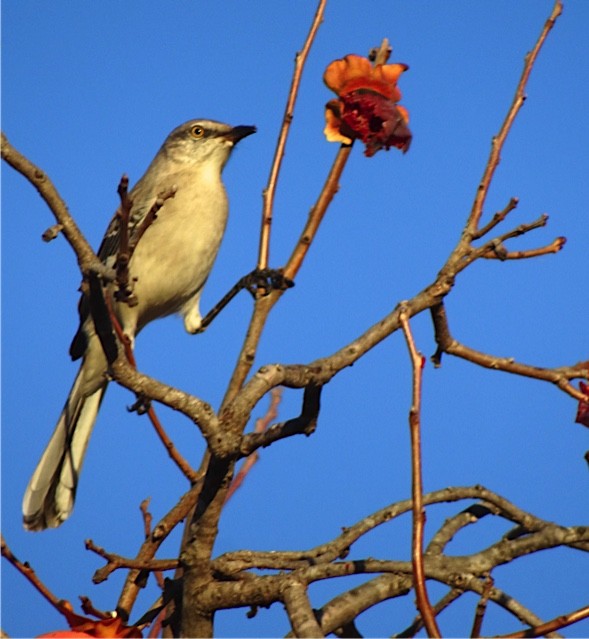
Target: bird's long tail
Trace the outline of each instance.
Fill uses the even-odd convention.
[[[88,444],[107,385],[106,377],[102,376],[99,384],[93,384],[89,391],[87,362],[84,362],[79,371],[53,434],[27,487],[23,500],[23,522],[26,529],[36,531],[58,526],[68,518],[73,508],[79,476]]]

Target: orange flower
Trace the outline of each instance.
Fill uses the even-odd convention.
[[[328,140],[348,144],[357,138],[366,144],[365,154],[369,157],[382,148],[396,147],[404,152],[408,150],[412,136],[408,128],[409,115],[405,108],[397,104],[402,97],[397,85],[400,75],[408,69],[407,65],[399,63],[373,66],[367,58],[351,54],[339,60],[333,61],[327,68],[324,74],[324,83],[337,94],[339,99],[328,102],[326,106],[326,126],[324,132]]]
[[[67,631],[63,630],[46,633],[38,636],[38,638],[65,637],[113,638],[140,639],[143,633],[136,627],[132,626],[127,626],[120,617],[111,617],[103,619],[93,619],[79,615],[73,611],[72,605],[68,602],[63,602],[60,611],[66,618],[71,630]]]

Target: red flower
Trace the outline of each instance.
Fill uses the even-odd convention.
[[[355,55],[348,55],[344,58],[333,62],[327,68],[324,74],[324,83],[338,95],[339,99],[328,102],[326,106],[326,126],[324,131],[328,140],[350,144],[353,139],[361,139],[366,145],[365,155],[370,157],[382,148],[396,147],[404,152],[408,150],[412,136],[408,128],[409,115],[405,108],[396,103],[402,98],[396,83],[401,74],[408,69],[407,65],[399,63],[373,66],[368,59]]]
[[[579,403],[576,417],[575,421],[585,426],[589,427],[589,402],[581,400]],[[589,384],[585,384],[584,382],[580,381],[579,386],[582,393],[589,396]]]

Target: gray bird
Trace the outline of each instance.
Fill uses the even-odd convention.
[[[155,319],[177,313],[183,317],[186,330],[190,333],[198,332],[201,322],[199,303],[203,287],[213,266],[225,229],[228,213],[228,201],[221,174],[234,146],[243,138],[257,131],[253,126],[231,126],[211,120],[192,120],[175,129],[167,138],[145,173],[128,195],[132,203],[129,220],[129,236],[132,240],[149,210],[162,192],[175,188],[175,197],[166,200],[155,219],[140,238],[129,262],[129,272],[137,305],[114,301],[114,284],[107,291],[123,330],[133,343],[135,337],[146,324]],[[84,297],[80,303],[80,327],[69,349],[73,360],[82,358],[82,363],[54,432],[27,487],[23,501],[23,518],[25,529],[37,530],[58,526],[68,518],[73,508],[78,480],[90,436],[108,383],[106,360]],[[119,245],[119,219],[115,214],[108,228],[98,252],[100,259],[108,266],[114,266]]]

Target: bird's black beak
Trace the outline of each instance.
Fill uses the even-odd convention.
[[[231,140],[235,144],[244,138],[256,132],[257,130],[255,126],[241,125],[233,128],[226,135],[227,139]]]

